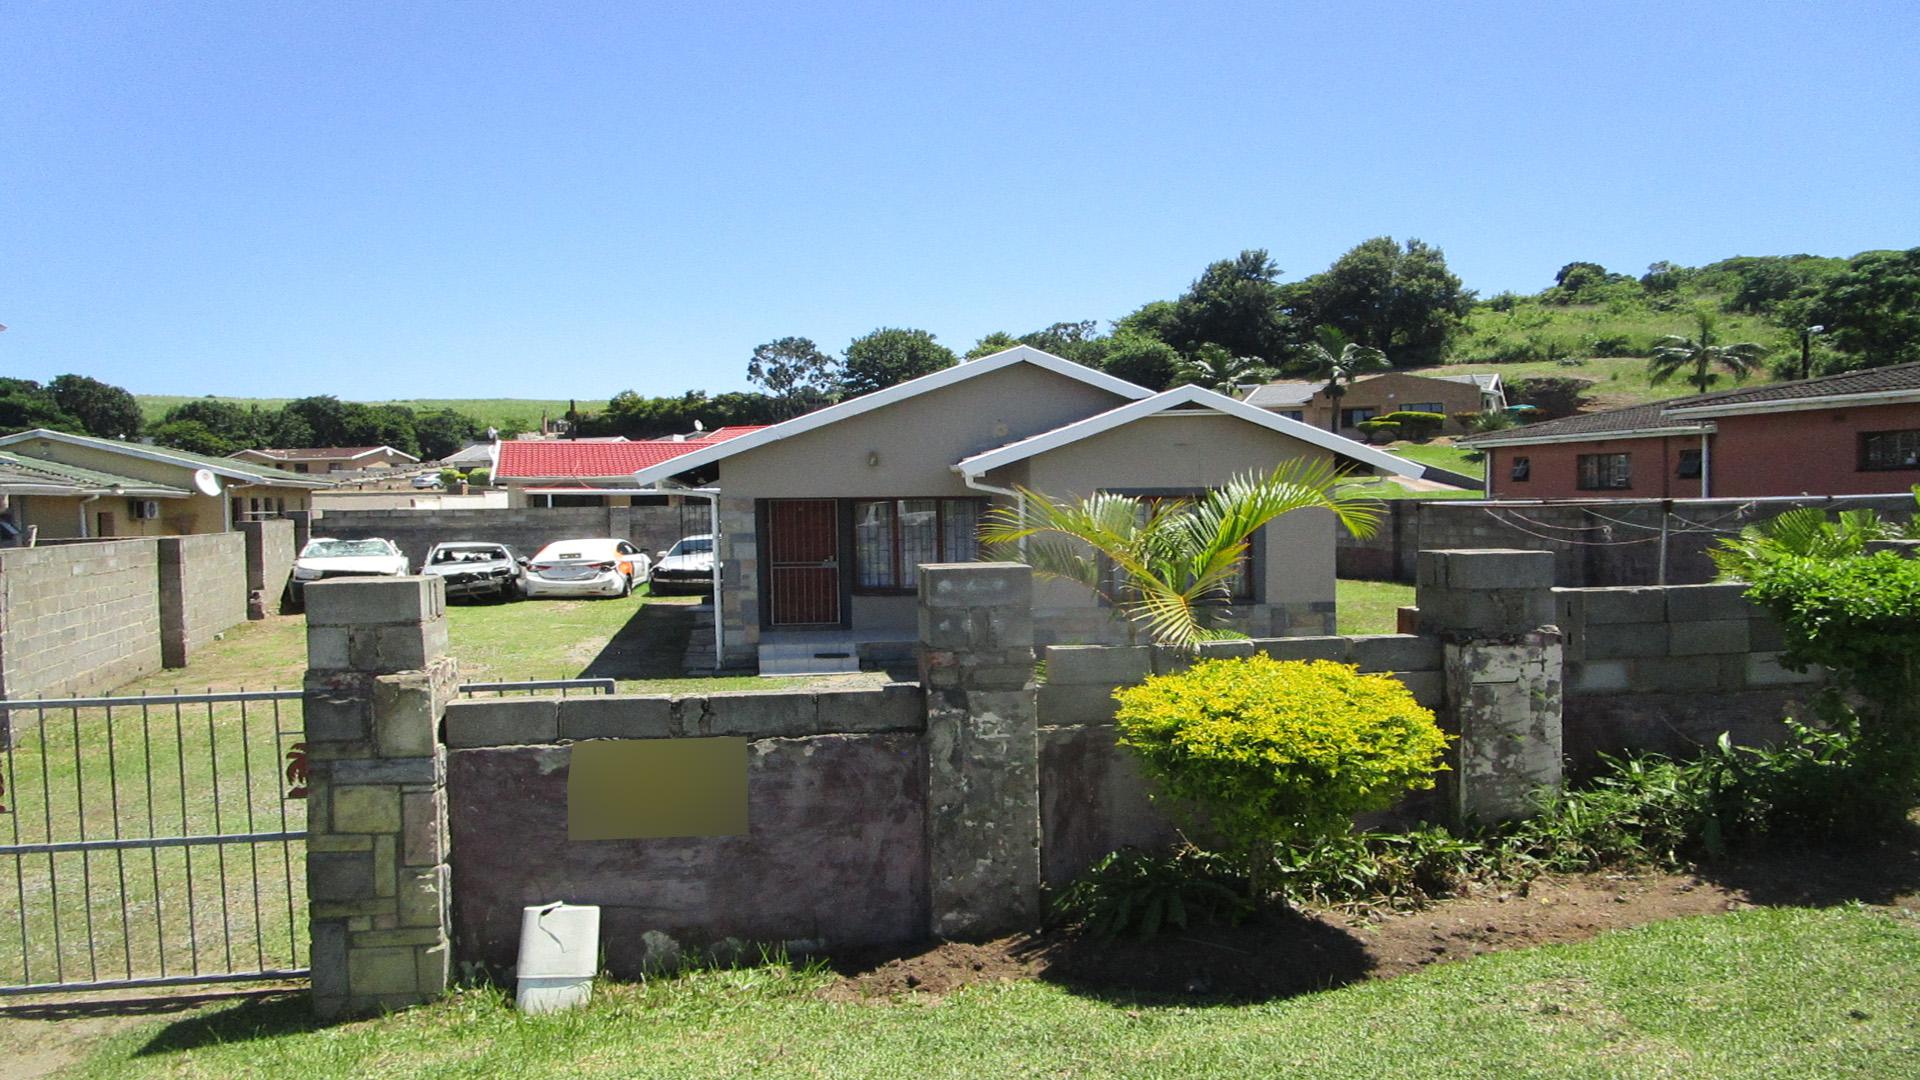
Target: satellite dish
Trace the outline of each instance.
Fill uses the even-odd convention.
[[[221,484],[215,474],[210,470],[203,468],[195,471],[192,478],[193,485],[201,494],[209,496],[217,496],[221,494],[222,490]]]

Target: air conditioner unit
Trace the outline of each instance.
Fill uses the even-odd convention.
[[[160,515],[160,505],[157,499],[130,499],[129,503],[131,514],[135,519],[144,520],[157,519]]]

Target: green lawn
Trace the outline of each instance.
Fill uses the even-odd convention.
[[[1485,474],[1485,456],[1483,452],[1444,443],[1419,443],[1402,441],[1384,447],[1388,451],[1418,463],[1437,467],[1476,478],[1483,478]]]
[[[1498,954],[1323,993],[1251,1004],[1089,997],[1038,981],[973,988],[948,997],[833,1004],[816,993],[829,976],[772,966],[684,975],[640,985],[603,985],[584,1011],[538,1018],[519,1017],[497,990],[470,990],[433,1005],[375,1019],[324,1027],[311,1020],[301,997],[223,1005],[120,1033],[97,1046],[71,1075],[91,1078],[297,1076],[310,1080],[378,1075],[485,1078],[794,1076],[825,1077],[1085,1077],[1314,1076],[1381,1080],[1398,1077],[1911,1077],[1920,1053],[1920,934],[1911,915],[1863,908],[1754,910],[1657,924],[1573,944]]]
[[[1354,580],[1341,580],[1336,583],[1336,593],[1338,633],[1345,635],[1362,634],[1388,634],[1397,632],[1397,608],[1414,603],[1413,586],[1396,583]]]
[[[1656,387],[1647,376],[1647,360],[1642,357],[1607,357],[1584,359],[1568,363],[1537,361],[1496,363],[1488,362],[1458,362],[1430,368],[1410,369],[1412,374],[1433,375],[1497,372],[1508,386],[1509,402],[1515,401],[1511,384],[1523,378],[1535,376],[1563,376],[1591,380],[1594,384],[1588,391],[1592,402],[1587,410],[1626,406],[1693,394],[1697,392],[1691,385],[1678,378]],[[1759,385],[1774,381],[1765,370],[1760,370],[1743,383],[1736,383],[1724,371],[1714,389],[1728,389],[1738,385]]]

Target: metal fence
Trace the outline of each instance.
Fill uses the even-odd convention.
[[[305,874],[306,803],[299,787],[300,690],[0,701],[11,735],[0,757],[0,897],[11,891],[15,915],[0,919],[0,941],[14,936],[17,949],[0,948],[0,995],[304,977],[308,952]]]

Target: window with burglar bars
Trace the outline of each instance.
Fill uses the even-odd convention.
[[[1578,488],[1582,490],[1616,490],[1629,488],[1631,480],[1630,463],[1631,454],[1622,453],[1578,455]]]
[[[1920,467],[1920,430],[1903,430],[1862,433],[1859,471],[1913,470]]]
[[[854,502],[854,592],[893,593],[917,590],[919,564],[970,561],[978,557],[977,529],[982,509],[982,500],[965,498],[863,500]]]

